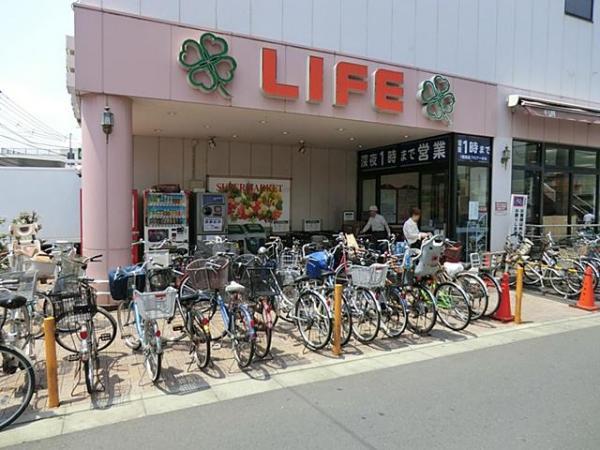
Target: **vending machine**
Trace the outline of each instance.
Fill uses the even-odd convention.
[[[175,192],[162,192],[159,190],[154,189],[144,191],[144,239],[147,243],[146,250],[156,249],[160,243],[166,239],[169,239],[174,247],[189,250],[189,202],[187,193],[183,191]]]
[[[202,193],[196,194],[196,232],[198,241],[209,240],[215,236],[219,236],[223,237],[227,232],[227,195],[222,193]]]

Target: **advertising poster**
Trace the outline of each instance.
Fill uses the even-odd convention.
[[[213,192],[226,193],[228,198],[227,205],[229,222],[234,224],[253,223],[259,223],[264,226],[271,227],[273,222],[278,222],[279,227],[284,226],[289,232],[290,212],[290,190],[291,184],[290,180],[279,179],[240,178],[224,177],[208,177],[208,191]]]

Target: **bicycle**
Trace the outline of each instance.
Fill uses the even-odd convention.
[[[252,311],[244,301],[245,287],[237,282],[229,282],[229,273],[230,260],[222,255],[206,259],[198,259],[191,262],[186,268],[186,275],[180,286],[180,296],[185,296],[191,293],[200,291],[209,304],[200,313],[209,315],[207,319],[211,326],[209,330],[209,338],[213,341],[219,341],[227,338],[231,343],[235,359],[240,369],[245,369],[252,363],[256,349],[256,332]],[[218,315],[221,319],[218,325],[213,319]],[[223,296],[222,292],[227,298],[226,302]],[[219,332],[213,333],[213,329]]]
[[[23,351],[5,342],[4,332],[0,329],[0,431],[14,422],[26,409],[31,401],[35,390],[36,382],[35,372],[31,361]],[[28,299],[7,289],[0,287],[0,308],[11,310],[17,310],[25,306]]]

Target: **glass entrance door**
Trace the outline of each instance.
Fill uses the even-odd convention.
[[[408,218],[410,214],[410,209],[419,205],[419,172],[408,172],[381,176],[380,185],[380,204],[381,214],[385,217],[389,224],[395,224],[402,225]]]

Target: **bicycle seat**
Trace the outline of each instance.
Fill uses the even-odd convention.
[[[0,307],[8,309],[15,309],[19,308],[23,306],[27,303],[27,299],[19,294],[6,290],[0,290]]]
[[[233,294],[237,293],[239,294],[244,293],[245,289],[246,288],[242,285],[234,281],[232,281],[226,286],[225,290],[227,294]]]

